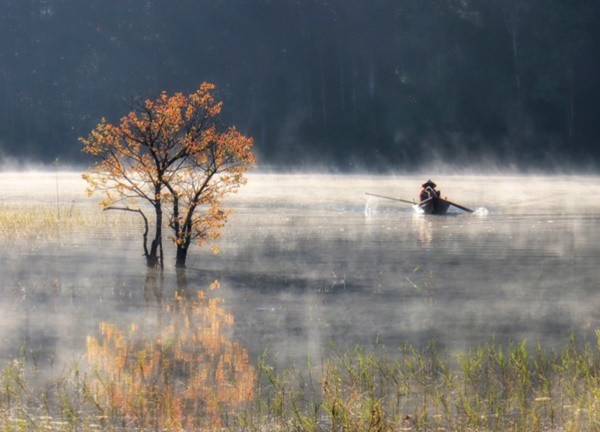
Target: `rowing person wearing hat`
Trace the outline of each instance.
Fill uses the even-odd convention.
[[[420,201],[422,202],[431,198],[435,197],[437,198],[441,197],[441,193],[440,191],[435,189],[437,185],[431,180],[426,181],[422,186],[423,188],[420,194]]]

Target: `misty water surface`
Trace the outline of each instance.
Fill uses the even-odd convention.
[[[477,210],[476,214],[455,213],[442,217],[416,214],[410,205],[366,197],[365,191],[411,199],[417,195],[424,176],[253,175],[240,193],[228,201],[235,211],[219,244],[221,250],[217,256],[208,247],[191,249],[185,290],[192,299],[202,290],[209,296],[221,298],[219,306],[232,319],[226,337],[248,350],[251,363],[267,348],[282,360],[304,361],[308,355],[318,359],[331,341],[339,346],[383,344],[394,350],[406,342],[423,345],[433,340],[453,351],[491,340],[543,342],[551,347],[565,343],[571,334],[588,338],[599,325],[599,293],[600,183],[596,177],[434,177],[447,198]],[[162,290],[149,286],[140,244],[141,228],[135,218],[119,224],[85,223],[36,238],[8,238],[5,227],[0,254],[3,264],[0,305],[1,358],[8,359],[24,347],[49,363],[79,359],[86,352],[86,337],[100,337],[99,323],[108,323],[124,329],[134,324],[155,328],[177,287],[170,244]],[[97,217],[97,200],[86,197],[78,174],[61,174],[58,180],[58,203],[55,174],[0,175],[2,206],[19,205],[61,211],[65,221],[69,211]],[[114,216],[102,214],[103,222]]]

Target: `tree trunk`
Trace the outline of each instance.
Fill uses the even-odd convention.
[[[511,37],[513,57],[513,65],[515,78],[517,89],[520,89],[521,85],[520,80],[518,60],[518,40],[520,19],[519,12],[520,3],[516,2],[508,7],[512,8],[508,12],[504,6],[503,6],[502,10],[505,26]]]
[[[190,215],[184,225],[184,233],[177,238],[184,238],[183,242],[178,242],[177,246],[176,261],[176,269],[185,269],[188,250],[191,243],[191,220],[190,218],[193,213],[193,209],[190,210]]]
[[[521,85],[520,81],[520,77],[518,67],[518,56],[517,39],[517,35],[516,31],[512,33],[513,56],[513,61],[515,77],[517,88],[520,89]]]
[[[186,264],[187,254],[189,246],[189,242],[183,242],[185,243],[181,245],[177,245],[176,258],[176,262],[175,267],[178,269],[182,269],[186,268]]]
[[[376,87],[375,66],[375,61],[373,56],[372,53],[369,59],[368,70],[368,88],[369,96],[374,99]]]
[[[155,235],[152,241],[150,251],[146,257],[147,261],[147,267],[151,268],[158,267],[163,267],[163,263],[162,254],[158,255],[162,249],[162,208],[160,203],[155,205],[156,220]]]
[[[311,81],[309,77],[307,75],[306,80],[306,89],[307,89],[306,93],[308,97],[307,103],[308,105],[308,109],[309,123],[311,127],[313,124],[313,109],[312,104],[313,106],[312,97],[312,92]]]
[[[154,268],[158,267],[158,262],[159,262],[157,254],[156,244],[156,240],[154,240],[153,239],[150,253],[146,256],[146,261],[148,269],[149,268]]]
[[[575,130],[575,119],[574,96],[574,92],[573,88],[574,84],[573,75],[573,69],[570,68],[567,72],[568,89],[567,112],[567,124],[568,128],[569,140],[572,142],[574,138]]]
[[[323,126],[326,130],[327,126],[327,111],[326,100],[325,79],[324,68],[322,56],[322,52],[319,50],[319,59],[320,73],[321,95],[321,102],[322,114]]]
[[[357,72],[354,65],[352,72],[351,73],[351,85],[352,85],[351,89],[352,111],[352,119],[353,125],[356,125],[357,117],[357,99],[356,86],[357,76],[356,78]]]
[[[344,65],[342,58],[340,54],[339,64],[340,62],[340,92],[341,106],[341,110],[342,114],[344,114],[346,110],[345,90],[345,86]]]

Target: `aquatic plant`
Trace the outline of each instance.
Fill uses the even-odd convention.
[[[543,430],[591,431],[600,429],[600,331],[596,343],[581,345],[573,340],[559,351],[547,351],[538,345],[530,346],[525,343],[504,345],[492,341],[457,355],[446,352],[433,343],[421,349],[406,345],[398,352],[390,352],[381,346],[343,350],[331,345],[320,362],[309,362],[302,367],[278,364],[277,355],[264,354],[257,362],[256,372],[239,346],[223,340],[218,328],[230,319],[216,304],[201,298],[202,306],[185,319],[182,315],[165,326],[165,338],[151,342],[151,338],[137,337],[138,327],[122,330],[104,323],[99,339],[88,340],[88,357],[97,366],[83,370],[74,365],[40,391],[31,387],[37,373],[21,359],[7,364],[0,375],[0,426],[5,430],[63,430],[105,428],[132,430],[184,428],[188,430],[373,430],[455,430],[459,431],[504,430],[520,431]],[[204,330],[194,330],[193,321],[199,314],[214,322]]]
[[[29,242],[36,240],[56,240],[67,237],[85,236],[91,232],[100,237],[130,238],[134,230],[138,228],[140,223],[129,215],[123,214],[118,217],[110,217],[94,208],[78,204],[64,205],[59,220],[55,206],[51,204],[3,203],[0,207],[0,238]],[[98,225],[105,228],[98,233]]]

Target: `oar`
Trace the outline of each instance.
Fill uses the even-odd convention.
[[[418,204],[421,208],[435,197],[432,197],[434,196],[430,197],[422,201]]]
[[[445,201],[451,205],[452,205],[458,208],[467,212],[472,213],[475,211],[473,210],[468,208],[457,204],[447,200],[444,200],[440,198],[440,200]]]
[[[371,196],[388,199],[401,202],[407,203],[413,205],[417,204],[416,203],[412,201],[402,199],[398,198],[395,198],[387,196],[378,195],[369,193],[365,193],[366,195]]]

